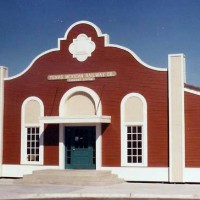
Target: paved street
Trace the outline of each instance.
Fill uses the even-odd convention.
[[[98,199],[105,199],[109,198],[116,199],[123,198],[123,200],[132,198],[135,199],[196,199],[200,199],[200,184],[173,184],[151,183],[125,183],[107,186],[83,186],[61,185],[18,185],[14,184],[10,181],[0,179],[0,199],[37,199],[41,198],[52,199],[58,198],[63,199],[68,199],[73,198],[73,200],[82,198],[87,199],[93,198],[91,200]]]
[[[81,198],[59,198],[59,200],[130,200],[131,198],[88,198],[83,197]],[[170,198],[164,198],[166,199],[160,198],[133,198],[131,199],[134,200],[170,200],[168,199]],[[44,198],[47,200],[54,200],[58,198],[56,198]],[[36,198],[34,199],[28,199],[31,200],[39,200]],[[176,198],[177,199],[170,199],[171,200],[180,200]]]

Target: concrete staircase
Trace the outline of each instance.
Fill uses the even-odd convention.
[[[40,170],[38,171],[34,171],[33,174],[27,175],[25,175],[22,179],[18,179],[15,183],[20,184],[58,184],[63,185],[67,184],[74,185],[86,185],[95,186],[115,184],[123,183],[124,181],[123,180],[118,178],[117,175],[112,174],[110,171],[106,171],[86,170]]]

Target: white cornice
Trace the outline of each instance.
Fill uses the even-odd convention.
[[[63,124],[82,123],[80,124],[89,123],[111,123],[111,116],[84,116],[68,117],[52,116],[44,116],[46,117],[41,117],[40,120],[41,123],[54,124]]]

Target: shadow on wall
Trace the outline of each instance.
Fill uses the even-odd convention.
[[[50,124],[46,125],[43,133],[44,143],[44,147],[47,146],[58,146],[59,144],[59,125],[57,124]]]
[[[49,125],[45,125],[45,127],[42,137],[43,135],[44,141],[44,165],[59,165],[59,125],[57,124],[47,124]]]

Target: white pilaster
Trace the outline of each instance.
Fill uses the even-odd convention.
[[[96,169],[99,170],[101,169],[102,165],[102,131],[101,124],[97,124],[96,127]]]
[[[59,168],[61,169],[65,169],[65,128],[63,124],[59,124]]]
[[[169,72],[168,76],[169,92],[169,182],[184,182],[185,157],[185,119],[184,114],[185,116],[184,109],[184,84],[186,79],[185,72],[185,56],[182,54],[174,54],[168,56]]]
[[[5,79],[8,75],[8,68],[1,66],[0,67],[0,177],[2,176],[2,172],[3,156],[3,124],[4,108],[4,77]]]

